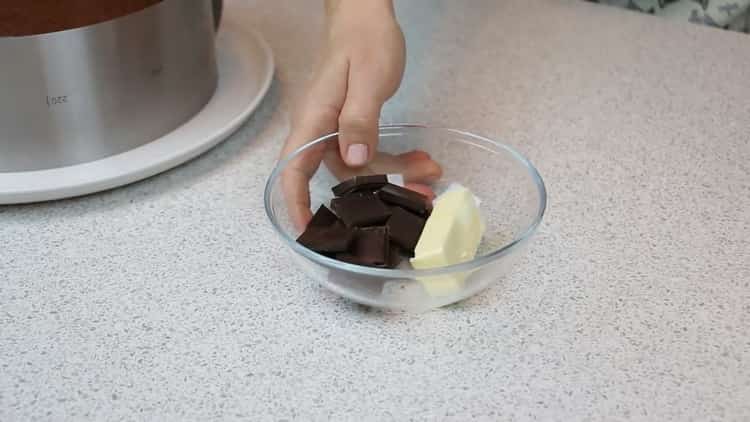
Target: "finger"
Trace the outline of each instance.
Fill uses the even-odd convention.
[[[341,156],[347,165],[354,167],[361,167],[367,164],[377,150],[378,134],[378,125],[382,103],[376,99],[368,96],[359,96],[348,94],[339,119],[339,146]]]
[[[310,208],[309,182],[317,170],[322,160],[326,145],[318,144],[303,151],[288,163],[281,175],[282,187],[290,217],[298,230],[303,230],[312,216]],[[337,114],[320,107],[318,113],[310,111],[292,130],[284,149],[291,153],[304,144],[325,134],[335,131]]]
[[[337,62],[333,58],[329,65],[321,69],[308,91],[308,95],[303,101],[292,125],[292,129],[281,154],[287,156],[307,143],[319,137],[336,131],[338,117],[343,103],[346,90],[348,66],[345,60]],[[327,145],[321,144],[305,150],[288,163],[281,175],[281,182],[290,218],[298,230],[303,230],[312,216],[310,208],[309,181],[318,169]]]
[[[431,202],[436,196],[433,190],[429,186],[422,184],[410,183],[405,184],[405,188],[412,190],[425,196]]]
[[[322,153],[323,145],[317,145],[294,159],[286,166],[281,175],[281,185],[288,211],[289,216],[296,229],[301,231],[304,230],[312,216],[310,208],[309,182],[317,167],[313,168],[312,164],[319,165],[322,157]]]
[[[341,161],[340,156],[333,151],[328,151],[325,155],[326,165],[339,180],[344,180],[360,174],[402,174],[406,182],[412,183],[429,184],[436,182],[442,175],[442,167],[425,152],[421,151],[413,151],[398,155],[393,155],[385,153],[377,153],[373,159],[367,166],[353,169]]]
[[[424,151],[420,150],[414,150],[409,152],[401,154],[400,155],[401,158],[407,161],[417,160],[431,159],[431,158],[430,154]]]
[[[346,97],[339,119],[339,144],[341,156],[346,164],[352,167],[361,167],[368,163],[376,154],[378,140],[380,111],[384,103],[395,91],[398,85],[393,79],[400,80],[400,74],[398,78],[379,71],[379,67],[367,62],[360,61],[356,72],[349,73]]]
[[[442,168],[439,163],[430,158],[422,158],[420,159],[407,159],[402,172],[405,182],[410,183],[431,184],[437,182],[442,176]]]
[[[342,57],[331,57],[322,65],[311,83],[306,95],[299,105],[292,124],[292,129],[282,151],[282,155],[287,155],[308,142],[327,133],[335,132],[337,128],[337,122],[345,100],[347,89],[348,61]]]

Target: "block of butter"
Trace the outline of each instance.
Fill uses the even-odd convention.
[[[436,199],[433,210],[426,223],[415,249],[415,255],[410,261],[414,269],[428,269],[446,266],[472,260],[475,256],[483,234],[484,227],[474,195],[465,187],[459,186],[446,191]],[[427,277],[420,279],[424,287],[431,296],[444,296],[452,294],[460,289],[468,275],[466,272],[452,275]]]

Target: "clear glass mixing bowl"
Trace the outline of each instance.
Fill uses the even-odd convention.
[[[523,251],[543,218],[547,196],[544,182],[535,167],[521,154],[507,145],[476,135],[459,130],[409,125],[395,125],[380,127],[379,151],[396,154],[417,150],[424,150],[443,167],[442,179],[432,186],[437,195],[454,182],[469,188],[481,201],[480,210],[487,226],[476,257],[469,262],[428,270],[371,268],[341,262],[309,250],[295,241],[301,232],[292,224],[281,186],[281,173],[291,160],[315,144],[337,141],[337,133],[326,135],[307,144],[279,162],[270,176],[265,189],[265,208],[272,225],[288,247],[294,260],[304,272],[330,290],[355,302],[381,308],[414,311],[421,311],[450,304],[474,295],[505,276]],[[333,196],[330,188],[339,182],[322,164],[310,182],[311,207],[314,212],[320,204],[328,204]],[[424,288],[425,284],[442,277],[459,275],[464,281],[460,288],[438,293]]]

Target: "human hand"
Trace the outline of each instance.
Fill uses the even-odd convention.
[[[323,160],[335,176],[341,179],[364,173],[402,173],[410,188],[429,194],[429,188],[422,184],[435,182],[441,175],[442,169],[426,152],[414,151],[396,156],[377,152],[378,124],[381,107],[398,89],[403,74],[405,62],[405,44],[403,35],[396,20],[391,0],[329,0],[326,4],[328,18],[327,41],[320,61],[317,65],[310,86],[301,101],[292,123],[291,132],[282,151],[284,157],[306,143],[328,133],[339,132],[338,142],[326,142],[308,149],[290,162],[281,176],[282,186],[292,220],[298,228],[303,229],[311,217],[309,191],[309,181]]]

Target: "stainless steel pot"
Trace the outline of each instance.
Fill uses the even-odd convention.
[[[218,19],[221,1],[164,0],[142,10],[89,26],[37,35],[0,38],[0,172],[18,172],[62,167],[91,161],[127,151],[156,139],[175,129],[194,115],[208,102],[217,87],[217,72],[214,47],[214,19]]]

